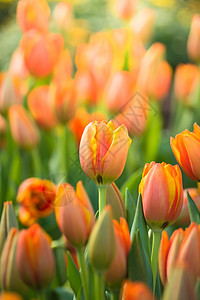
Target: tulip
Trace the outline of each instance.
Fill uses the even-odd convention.
[[[151,291],[147,285],[141,282],[131,282],[130,280],[126,280],[123,284],[121,289],[121,293],[120,300],[145,300],[155,300],[155,299]]]
[[[21,296],[15,293],[9,292],[3,292],[5,293],[0,294],[0,300],[23,300]]]
[[[28,106],[31,113],[33,117],[37,123],[41,128],[49,130],[55,128],[57,121],[54,115],[53,110],[52,103],[50,102],[49,91],[49,86],[45,85],[44,86],[40,86],[33,89],[31,91],[28,96]]]
[[[91,231],[93,227],[95,219],[94,218],[94,212],[91,204],[87,194],[83,186],[81,181],[77,182],[76,192],[71,185],[66,183],[62,183],[58,186],[55,203],[56,207],[55,209],[56,217],[57,222],[61,231],[66,237],[73,246],[78,247],[84,246],[88,239]]]
[[[64,77],[66,81],[66,79],[71,77],[73,68],[72,63],[72,59],[70,53],[67,49],[66,49],[62,51],[57,61],[53,71],[53,76],[54,80],[59,81],[57,82],[62,81]]]
[[[0,227],[0,254],[1,254],[3,247],[4,244],[11,228],[15,228],[18,229],[18,224],[14,209],[13,205],[11,201],[6,201],[8,202],[4,202],[3,212],[2,213]]]
[[[187,46],[187,51],[190,58],[195,61],[199,63],[200,61],[200,15],[196,14],[195,14],[192,19],[191,27],[188,39]]]
[[[187,175],[189,177],[193,180],[198,181],[200,181],[200,127],[195,122],[194,127],[194,131],[192,132],[186,129],[186,130],[176,136],[175,139],[171,137],[170,140],[170,144],[175,157],[179,164],[183,170]]]
[[[100,272],[105,271],[111,264],[114,258],[116,251],[116,239],[114,231],[114,227],[113,225],[111,211],[109,207],[106,207],[101,215],[98,219],[91,234],[88,245],[88,256],[91,263],[96,270]]]
[[[18,237],[19,235],[16,228],[12,228],[9,233],[7,238],[1,255],[0,268],[0,278],[1,286],[3,290],[16,291],[21,293],[25,292],[27,287],[26,286],[22,281],[19,275],[19,273],[16,264],[16,252]]]
[[[18,47],[13,53],[10,61],[9,68],[9,74],[11,74],[13,76],[17,76],[18,78],[25,79],[28,77],[29,73],[27,68],[25,64],[24,57],[24,52],[22,48],[20,47]]]
[[[80,144],[79,151],[80,162],[83,170],[87,176],[99,185],[107,185],[111,183],[117,179],[121,174],[124,168],[128,151],[131,141],[128,135],[127,128],[123,125],[119,126],[116,130],[112,121],[108,122],[110,123],[94,121],[87,125],[83,133]]]
[[[36,127],[32,120],[29,116],[25,109],[20,105],[15,104],[17,105],[12,105],[9,110],[9,119],[11,131],[13,138],[18,145],[23,148],[29,148],[33,147],[37,145],[39,141],[39,135]]]
[[[179,215],[182,207],[183,195],[182,177],[180,169],[178,165],[174,166],[164,163],[159,163],[151,162],[150,164],[146,163],[143,172],[142,179],[139,186],[139,192],[141,193],[142,197],[144,215],[148,225],[154,230],[158,230],[163,229],[170,224],[174,222]]]
[[[52,213],[54,209],[54,205],[56,194],[56,187],[51,181],[43,179],[35,178],[29,178],[22,182],[22,183],[19,187],[17,195],[17,201],[20,205],[20,215],[19,213],[20,221],[25,225],[29,225],[35,222],[39,218],[46,217]]]
[[[52,14],[53,19],[58,27],[62,29],[66,29],[71,25],[73,16],[72,15],[72,4],[68,1],[66,2],[61,2],[56,5],[53,11],[53,16]]]
[[[55,266],[53,253],[50,246],[50,238],[43,230],[38,224],[33,224],[29,229],[21,231],[18,238],[16,254],[17,266],[21,279],[29,286],[36,289],[40,289],[50,284],[53,278],[54,274]]]
[[[119,18],[123,19],[128,20],[132,18],[136,10],[136,0],[116,0],[115,7],[116,12]]]
[[[22,31],[25,32],[29,30],[34,29],[41,31],[47,31],[50,17],[50,9],[46,0],[21,0],[18,2],[17,9],[17,21]]]
[[[119,221],[121,217],[125,219],[126,217],[126,211],[124,201],[120,192],[120,191],[115,183],[113,181],[108,187],[106,193],[106,204],[111,206],[112,210],[113,218]]]
[[[107,270],[106,271],[105,276],[105,280],[109,286],[118,286],[125,277],[127,272],[127,262],[128,254],[130,249],[131,243],[130,235],[127,223],[125,219],[124,218],[120,218],[120,223],[119,223],[115,220],[113,221],[114,225],[115,234],[116,240],[116,250],[115,255],[111,264]]]

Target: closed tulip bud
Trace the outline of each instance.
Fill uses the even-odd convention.
[[[94,216],[94,212],[91,204],[87,194],[83,186],[81,181],[77,182],[76,192],[70,184],[63,183],[58,186],[56,197],[55,205],[56,205],[55,209],[56,217],[57,222],[61,231],[66,237],[73,246],[78,247],[84,246],[88,239],[93,226],[95,221]]]
[[[121,290],[120,300],[155,300],[155,298],[152,293],[148,286],[142,282],[131,282],[130,280],[126,280],[123,284]]]
[[[127,271],[127,259],[131,244],[130,234],[126,220],[124,218],[120,218],[120,223],[119,223],[115,220],[113,221],[114,225],[115,234],[116,240],[116,251],[112,262],[108,269],[106,271],[105,276],[105,280],[107,284],[112,286],[116,286],[120,285],[122,280],[125,278]]]
[[[95,269],[101,272],[101,271],[105,271],[111,264],[114,258],[116,251],[116,239],[114,231],[114,227],[113,225],[111,212],[110,208],[105,208],[103,212],[97,221],[91,234],[88,245],[88,256],[91,263]]]
[[[56,5],[54,9],[52,17],[58,27],[62,29],[67,29],[71,24],[73,20],[72,11],[72,3],[71,3],[68,1],[64,2],[61,2]]]
[[[33,224],[29,229],[21,231],[18,238],[16,254],[17,266],[21,279],[29,286],[36,289],[40,289],[45,287],[49,285],[53,279],[54,275],[55,266],[53,253],[50,246],[50,238],[43,230],[38,224]]]
[[[4,244],[11,228],[15,228],[18,229],[18,224],[14,209],[13,205],[11,201],[6,201],[8,202],[4,202],[3,212],[2,213],[0,227],[0,254],[1,254]]]
[[[17,291],[21,293],[25,292],[26,288],[25,284],[22,281],[19,275],[19,273],[16,264],[16,250],[18,238],[18,233],[16,228],[12,228],[9,233],[7,238],[1,255],[0,268],[0,280],[1,286],[3,290]]]
[[[42,128],[48,130],[55,128],[57,121],[54,115],[52,103],[51,104],[49,93],[49,86],[47,85],[43,85],[45,86],[40,86],[33,89],[31,91],[28,96],[28,106],[31,113],[37,124]]]
[[[174,166],[164,163],[158,163],[153,162],[145,164],[143,172],[142,179],[139,186],[139,192],[141,193],[142,197],[144,215],[147,223],[153,230],[159,230],[163,229],[170,224],[174,222],[179,215],[182,207],[183,197],[183,193],[182,178],[181,171],[178,165]]]
[[[192,132],[186,129],[186,130],[176,136],[175,139],[171,137],[170,140],[170,144],[175,157],[179,164],[183,170],[187,175],[189,177],[193,180],[198,181],[200,181],[200,127],[195,122],[194,127],[194,131]]]
[[[0,300],[23,300],[21,296],[15,293],[9,292],[3,292],[5,293],[0,294]]]
[[[117,179],[121,174],[124,168],[131,140],[128,135],[128,131],[124,125],[120,126],[116,129],[112,121],[108,123],[104,122],[100,122],[94,121],[87,125],[83,133],[80,144],[79,151],[80,162],[83,170],[87,176],[99,185],[107,185],[111,183]]]
[[[121,217],[125,219],[126,217],[126,211],[124,201],[120,192],[120,191],[115,183],[114,182],[108,186],[106,193],[106,203],[111,206],[113,218],[119,221]]]
[[[37,129],[35,125],[30,117],[24,108],[20,105],[15,104],[17,105],[12,105],[9,110],[9,120],[12,136],[15,141],[20,147],[25,148],[29,148],[33,147],[37,145],[39,141],[39,134]]]
[[[115,7],[116,12],[118,16],[122,19],[128,20],[132,18],[136,10],[136,0],[116,0]]]
[[[200,15],[196,14],[195,14],[192,19],[191,27],[188,39],[187,46],[187,50],[189,57],[193,60],[197,62],[200,62]]]
[[[73,67],[72,63],[72,59],[70,53],[67,49],[66,49],[62,51],[57,61],[53,71],[53,76],[54,80],[58,81],[58,82],[63,80],[64,77],[66,81],[67,78],[70,78],[72,74]]]

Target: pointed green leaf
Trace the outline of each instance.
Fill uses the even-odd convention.
[[[126,217],[129,229],[130,231],[131,229],[135,213],[136,207],[136,205],[128,189],[129,188],[126,188],[125,195],[125,200],[126,216],[128,217]]]
[[[194,223],[200,224],[200,213],[196,205],[188,192],[187,190],[187,198],[189,211],[190,217],[191,222],[196,222]]]
[[[71,256],[70,252],[67,252],[67,274],[71,287],[75,294],[76,295],[77,295],[81,287],[81,280],[79,272]]]

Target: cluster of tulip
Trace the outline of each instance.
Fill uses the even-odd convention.
[[[17,6],[17,22],[23,34],[18,47],[13,54],[7,72],[0,73],[0,223],[0,300],[45,299],[110,300],[133,300],[152,299],[197,300],[200,296],[200,133],[199,114],[200,96],[199,89],[200,75],[198,66],[190,63],[177,65],[174,75],[174,89],[171,93],[173,69],[165,58],[166,46],[159,42],[149,45],[156,17],[152,9],[147,8],[137,11],[136,0],[114,0],[110,14],[116,14],[122,28],[92,33],[88,30],[89,24],[76,17],[75,5],[70,0],[56,4],[52,12],[46,0],[19,0]],[[187,46],[188,57],[196,63],[200,63],[200,15],[195,15],[192,20]],[[171,121],[167,131],[163,129],[163,104],[171,99],[176,99],[170,112]],[[175,158],[180,166],[174,165]]]

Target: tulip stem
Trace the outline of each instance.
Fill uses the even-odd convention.
[[[106,203],[106,196],[107,186],[98,186],[99,196],[99,217],[103,211],[104,207],[105,209]]]
[[[153,292],[155,296],[156,279],[157,275],[158,261],[158,255],[160,242],[162,231],[153,231],[153,241],[151,257],[151,265],[153,276]]]
[[[118,300],[119,298],[119,290],[114,290],[110,291],[111,293],[110,292],[111,296],[111,300]]]
[[[83,287],[84,296],[85,300],[89,300],[89,296],[88,283],[88,272],[86,263],[84,253],[84,248],[82,247],[77,249],[77,255],[80,268],[80,274]]]
[[[104,294],[104,287],[103,274],[99,272],[98,271],[95,275],[95,291],[97,291],[96,296],[96,300],[101,300],[105,299]]]

